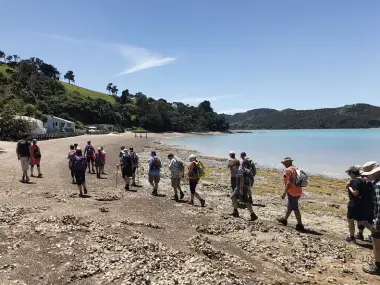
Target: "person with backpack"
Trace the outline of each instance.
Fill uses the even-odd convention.
[[[132,160],[132,186],[137,186],[136,181],[136,171],[138,171],[139,162],[139,158],[136,152],[135,152],[133,147],[130,147],[130,153]]]
[[[30,165],[31,177],[34,177],[33,170],[34,170],[34,166],[37,166],[38,176],[40,179],[42,176],[40,168],[40,163],[42,155],[41,154],[40,148],[37,144],[37,140],[33,138],[32,143],[32,144],[30,148]]]
[[[188,168],[188,172],[189,184],[191,196],[189,204],[193,205],[194,203],[194,197],[196,197],[200,202],[202,207],[206,206],[205,205],[205,200],[201,198],[201,196],[196,191],[196,187],[199,181],[205,174],[204,166],[203,166],[202,162],[198,161],[196,155],[193,154],[189,156],[190,165],[189,163]]]
[[[374,262],[369,264],[364,265],[362,268],[364,272],[369,274],[376,275],[380,275],[380,165],[376,164],[377,165],[367,172],[363,165],[364,173],[363,171],[362,175],[367,176],[373,183],[374,187],[373,192],[374,190],[373,197],[373,219],[372,228],[373,226],[372,235],[372,241],[374,258]]]
[[[169,167],[171,174],[171,181],[172,187],[174,191],[174,200],[177,201],[182,200],[184,198],[184,194],[181,188],[181,180],[184,176],[184,164],[182,160],[178,157],[171,153],[168,156],[169,161],[170,159]],[[180,192],[180,196],[178,198],[178,191]]]
[[[83,193],[84,194],[86,195],[88,191],[87,190],[85,177],[88,164],[87,159],[85,156],[84,157],[82,151],[78,146],[77,148],[75,157],[73,161],[72,169],[74,172],[75,179],[78,186],[79,192],[79,197],[84,197]],[[82,193],[82,189],[83,187],[83,191]]]
[[[125,183],[125,190],[128,191],[130,190],[130,182],[132,175],[132,173],[133,165],[131,156],[127,149],[124,148],[124,152],[121,158],[120,159],[120,164],[116,166],[118,167],[121,166],[122,171],[122,178],[124,179]]]
[[[94,167],[95,152],[96,152],[94,147],[91,145],[91,141],[88,141],[84,151],[84,156],[86,156],[88,165],[88,170],[90,174],[91,172],[90,163],[92,168],[92,173],[96,173]]]
[[[75,184],[75,177],[73,169],[73,165],[76,154],[75,146],[74,145],[70,145],[70,150],[67,157],[68,161],[69,168],[71,172],[72,183]]]
[[[30,180],[28,176],[29,165],[30,153],[31,149],[30,151],[31,144],[29,140],[27,135],[24,135],[23,137],[17,144],[16,152],[18,160],[21,162],[22,175],[22,179],[21,182],[24,183],[28,183]]]
[[[236,189],[237,185],[236,186],[238,170],[240,166],[240,163],[238,159],[236,159],[236,157],[235,152],[231,151],[229,153],[230,160],[229,158],[228,163],[228,168],[230,171],[230,173],[231,179],[230,179],[232,191],[233,191]]]
[[[249,201],[252,205],[253,201],[252,196],[252,191],[255,179],[254,179],[257,173],[257,169],[255,163],[249,158],[247,156],[246,152],[242,152],[241,155],[241,157],[242,161],[247,160],[248,162],[248,167],[246,168],[250,169],[253,175],[253,178],[251,182],[252,184],[248,189]]]
[[[102,158],[102,165],[101,174],[106,174],[105,171],[106,155],[106,151],[105,153],[104,148],[103,146],[99,147],[101,148]]]
[[[251,187],[253,176],[252,170],[248,168],[249,164],[249,160],[244,160],[238,170],[238,173],[236,179],[236,188],[232,192],[231,199],[234,210],[232,215],[235,217],[239,217],[238,206],[238,200],[245,204],[250,213],[251,217],[251,221],[254,221],[258,219],[257,215],[254,213],[252,205],[249,200],[249,188]]]
[[[372,182],[362,178],[361,176],[363,171],[362,171],[361,167],[355,166],[351,166],[346,172],[352,180],[346,185],[346,187],[348,194],[349,200],[347,208],[347,219],[348,223],[349,235],[346,239],[347,242],[351,242],[356,243],[356,237],[361,238],[361,236],[355,236],[355,221],[360,225],[367,227],[372,233],[373,229],[372,227],[373,213],[373,198],[374,188]]]
[[[105,158],[103,153],[101,147],[99,147],[97,153],[96,151],[94,162],[95,160],[95,166],[96,170],[97,178],[101,178],[101,174],[103,171]]]
[[[148,174],[149,178],[149,182],[153,188],[152,195],[157,196],[158,194],[158,185],[160,181],[160,171],[162,167],[162,164],[155,151],[152,151],[151,153],[151,157],[148,162],[149,166],[149,170]]]
[[[293,158],[287,157],[281,162],[285,167],[286,169],[283,176],[285,188],[283,193],[281,196],[282,199],[288,198],[287,210],[284,217],[278,218],[277,217],[277,221],[286,226],[290,214],[294,211],[297,221],[296,230],[303,231],[304,229],[302,222],[301,214],[299,208],[299,200],[302,195],[302,189],[303,185],[307,185],[307,178],[306,174],[302,171],[297,170],[297,167],[293,165]]]

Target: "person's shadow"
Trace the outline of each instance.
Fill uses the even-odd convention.
[[[323,234],[314,230],[305,228],[304,230],[295,230],[301,233],[309,234],[311,235],[322,236]]]

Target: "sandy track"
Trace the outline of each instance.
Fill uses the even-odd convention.
[[[35,184],[21,184],[19,163],[15,156],[15,143],[0,143],[0,147],[8,151],[0,155],[1,186],[0,257],[0,284],[366,284],[376,284],[380,279],[363,274],[360,267],[364,259],[371,255],[369,250],[345,244],[341,241],[345,231],[344,221],[340,217],[304,215],[305,224],[322,235],[297,233],[292,227],[283,227],[276,224],[273,219],[282,212],[283,202],[276,197],[256,197],[256,201],[267,206],[255,209],[261,219],[255,223],[247,222],[248,214],[242,209],[243,219],[234,219],[229,216],[231,210],[226,183],[227,177],[223,177],[219,183],[203,183],[200,187],[200,193],[206,197],[207,208],[173,202],[169,181],[166,156],[167,152],[158,152],[165,164],[160,191],[166,197],[152,197],[145,172],[142,168],[140,179],[141,188],[136,192],[124,192],[120,177],[118,188],[115,187],[115,166],[120,145],[133,146],[140,154],[141,161],[147,161],[149,150],[158,146],[153,142],[168,135],[146,139],[134,138],[133,134],[113,135],[86,136],[41,142],[43,179],[32,179]],[[93,174],[87,177],[90,198],[82,199],[77,196],[77,187],[71,184],[66,159],[69,145],[77,141],[82,148],[89,138],[95,147],[103,145],[107,153],[106,179],[98,180]],[[189,153],[180,150],[179,155],[185,158]],[[205,160],[206,165],[217,162]]]

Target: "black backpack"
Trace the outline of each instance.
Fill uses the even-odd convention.
[[[256,176],[257,172],[256,166],[254,162],[251,159],[247,158],[249,164],[248,164],[247,168],[252,171],[253,176]]]
[[[122,168],[125,169],[132,169],[132,158],[130,154],[125,154],[124,156],[123,154],[122,163]]]

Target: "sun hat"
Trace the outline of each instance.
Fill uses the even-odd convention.
[[[103,149],[100,147],[98,147],[98,151],[101,151]]]
[[[235,152],[234,151],[230,151],[229,154],[230,155],[235,155]]]
[[[245,157],[246,156],[246,152],[241,152],[241,156]]]
[[[380,172],[380,168],[379,163],[378,165],[375,161],[372,161],[368,162],[363,165],[361,175],[366,176],[371,175],[375,173]]]
[[[191,154],[188,159],[189,161],[193,161],[197,159],[197,156],[193,154]]]
[[[290,157],[286,157],[283,159],[284,160],[280,162],[282,163],[289,162],[293,162],[293,159]]]
[[[156,151],[151,151],[151,155],[152,157],[156,156]]]
[[[357,175],[363,174],[362,173],[362,167],[358,165],[353,165],[355,166],[351,166],[345,171],[347,174],[351,173]]]

